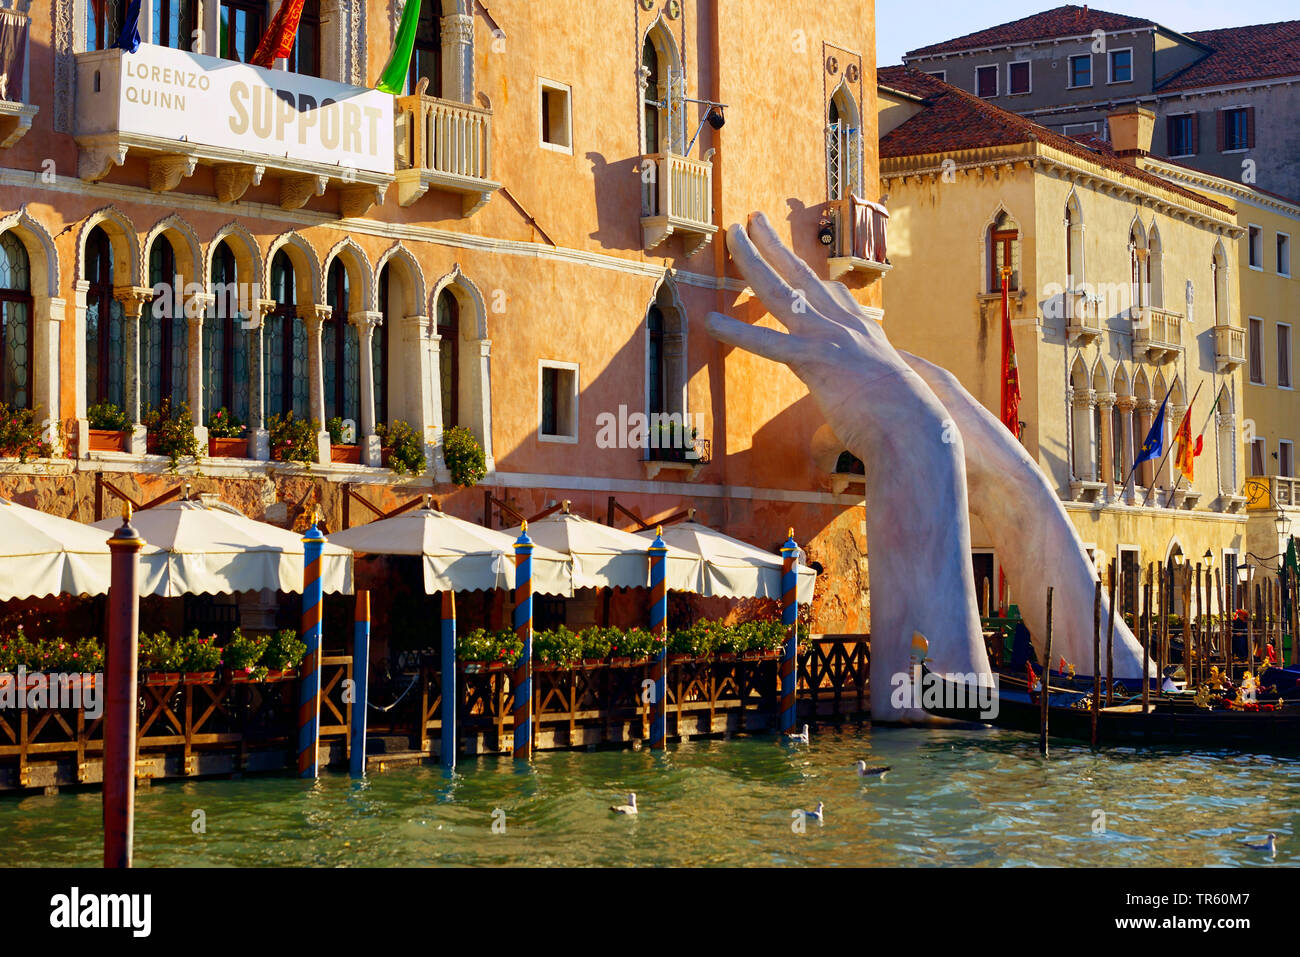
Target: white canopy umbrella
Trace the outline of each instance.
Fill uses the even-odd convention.
[[[425,507],[332,534],[329,541],[361,553],[422,556],[426,593],[488,589],[512,589],[515,583],[514,541],[518,538],[446,514],[430,507]],[[535,545],[532,555],[533,592],[571,597],[573,589],[573,563],[567,556],[540,545]]]
[[[567,509],[528,524],[528,535],[537,543],[569,556],[573,563],[573,588],[629,587],[650,587],[648,543],[634,535],[568,512]],[[703,562],[700,556],[669,545],[665,572],[667,588],[698,593],[704,588]],[[517,537],[519,530],[517,526],[505,534]]]
[[[738,598],[753,597],[782,598],[781,574],[783,561],[780,555],[762,549],[694,521],[686,521],[663,527],[662,537],[666,544],[701,556],[703,560],[705,596]],[[797,578],[796,596],[799,603],[808,603],[812,600],[816,574],[814,569],[802,564],[796,566]],[[654,539],[655,530],[637,532],[637,537]]]
[[[251,519],[227,504],[189,499],[168,502],[133,513],[131,523],[147,543],[159,547],[166,559],[151,565],[142,562],[140,593],[174,597],[185,594],[230,593],[268,589],[286,592],[302,592],[304,573],[304,549],[302,534]],[[352,593],[352,555],[347,549],[327,541],[321,556],[321,581],[324,592]],[[107,519],[92,527],[111,531],[120,525],[120,519]]]
[[[0,601],[57,594],[106,594],[110,586],[111,554],[106,542],[110,534],[75,521],[59,517],[0,498]],[[157,549],[145,546],[142,564],[157,563]],[[114,529],[122,523],[119,519],[111,525]]]

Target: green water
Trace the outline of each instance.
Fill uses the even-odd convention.
[[[499,758],[468,761],[450,778],[438,767],[401,768],[359,783],[333,772],[314,783],[279,777],[161,783],[137,792],[136,866],[581,865],[1279,865],[1300,862],[1300,760],[1223,752],[1091,752],[1060,744],[1046,764],[1037,756],[1035,737],[1002,731],[856,728],[815,732],[810,746],[782,744],[769,737],[689,742],[663,756],[631,751],[540,753],[530,769]],[[0,859],[8,866],[98,865],[100,796],[89,792],[0,799]],[[825,801],[825,822],[795,834],[791,811],[814,806]],[[1277,861],[1243,846],[1270,831],[1279,837]],[[857,778],[854,761],[893,766],[884,781]],[[635,790],[642,812],[633,819],[606,811]],[[194,811],[206,814],[206,834],[193,833]],[[505,833],[493,834],[494,810],[504,811]],[[1105,812],[1105,831],[1095,831],[1094,809]]]

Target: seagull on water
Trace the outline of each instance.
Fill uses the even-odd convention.
[[[804,813],[808,818],[815,819],[819,824],[824,822],[824,802],[819,801],[815,810],[805,810]]]
[[[793,742],[806,744],[809,743],[809,726],[805,723],[800,732],[787,731],[787,739]]]
[[[863,777],[878,777],[883,779],[887,772],[891,771],[891,766],[868,766],[864,760],[857,760],[856,767],[858,776]]]
[[[1275,833],[1269,832],[1265,842],[1260,844],[1245,842],[1247,847],[1254,850],[1267,852],[1271,858],[1276,858],[1276,837]]]
[[[627,796],[627,804],[617,805],[611,805],[610,810],[615,813],[620,814],[634,815],[638,813],[638,808],[636,802],[636,796],[634,792],[629,792]]]

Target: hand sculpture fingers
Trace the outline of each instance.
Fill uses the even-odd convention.
[[[715,338],[773,361],[789,365],[798,374],[813,360],[819,347],[805,338],[749,324],[718,313],[710,313],[706,321],[706,328]]]
[[[809,301],[805,290],[790,286],[763,257],[742,226],[734,224],[727,229],[729,252],[756,295],[773,315],[793,333],[810,336],[834,335],[839,327],[819,314]]]

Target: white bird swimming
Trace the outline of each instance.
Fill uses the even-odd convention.
[[[629,792],[627,796],[627,804],[619,805],[611,805],[610,810],[615,813],[620,814],[634,815],[638,813],[638,809],[636,801],[636,796],[634,792]]]
[[[1245,842],[1247,847],[1254,850],[1267,852],[1272,858],[1276,858],[1276,837],[1275,833],[1268,833],[1265,843],[1259,844]]]
[[[809,818],[814,819],[820,823],[824,822],[824,802],[819,801],[815,810],[805,810],[804,813]]]
[[[809,726],[805,723],[800,732],[787,731],[787,739],[793,742],[806,744],[809,743]]]
[[[891,771],[891,766],[868,766],[864,760],[859,760],[855,763],[858,776],[863,777],[878,777],[883,779],[887,772]]]

